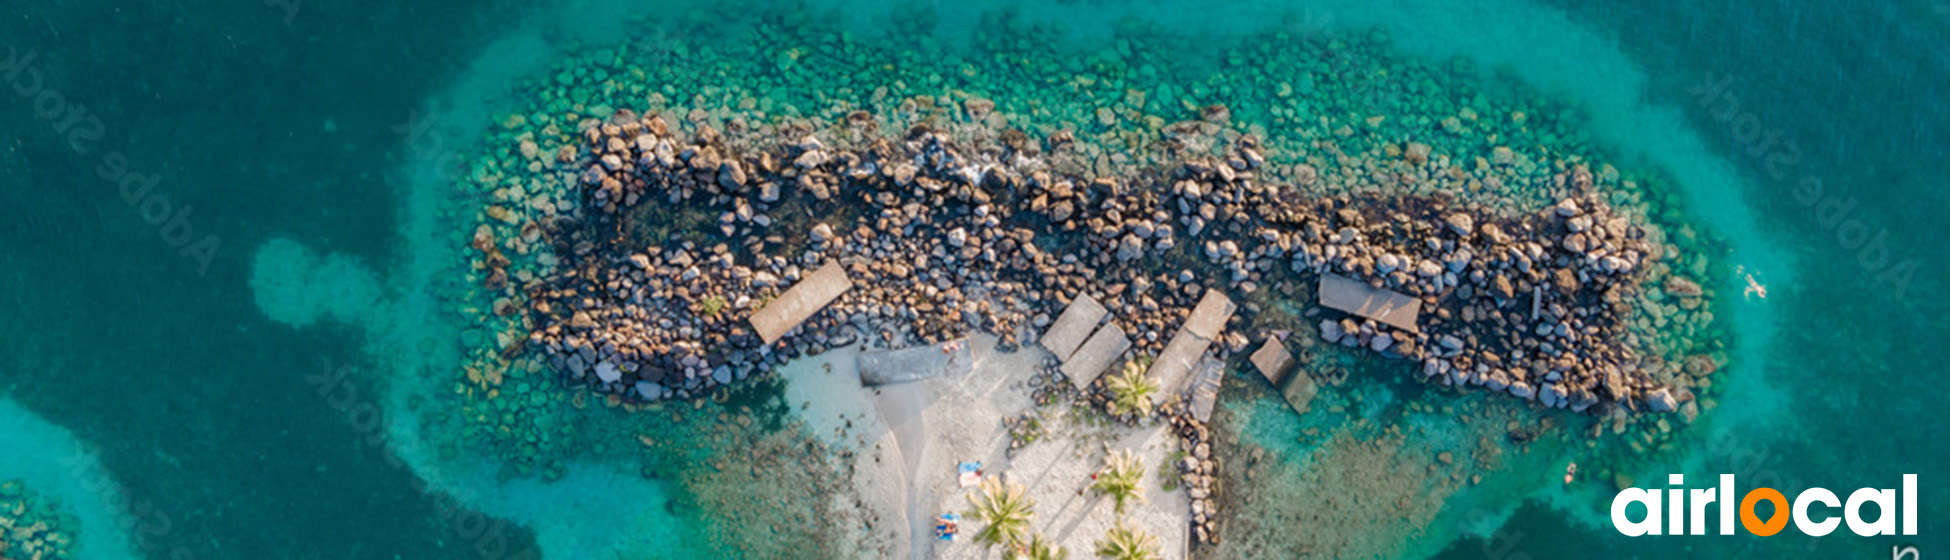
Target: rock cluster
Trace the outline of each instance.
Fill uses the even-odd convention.
[[[1078,393],[1061,370],[1061,361],[1053,356],[1049,356],[1038,366],[1036,374],[1029,379],[1032,401],[1038,406],[1045,406],[1057,401],[1058,397],[1064,397],[1066,401],[1075,399]]]
[[[1210,431],[1206,425],[1197,421],[1186,408],[1172,404],[1164,411],[1169,419],[1172,431],[1180,440],[1181,448],[1189,451],[1175,466],[1191,503],[1190,519],[1194,544],[1216,543],[1219,534],[1217,525],[1218,513],[1214,482],[1218,472],[1218,466],[1211,452]]]
[[[581,122],[581,144],[557,152],[556,168],[579,185],[583,200],[570,212],[543,222],[533,237],[546,239],[561,266],[523,285],[530,338],[566,380],[645,400],[688,397],[804,354],[863,340],[879,345],[945,341],[975,329],[997,334],[1005,346],[1029,340],[1072,298],[1089,292],[1111,309],[1139,353],[1155,353],[1208,286],[1251,295],[1263,286],[1296,284],[1315,273],[1334,272],[1420,298],[1428,310],[1416,331],[1395,330],[1353,317],[1320,320],[1325,340],[1421,361],[1428,378],[1450,385],[1477,385],[1581,412],[1601,401],[1664,411],[1691,396],[1640,374],[1624,325],[1648,266],[1662,251],[1633,219],[1612,212],[1584,167],[1567,168],[1557,179],[1572,196],[1534,216],[1505,216],[1436,196],[1307,195],[1276,176],[1309,180],[1311,169],[1270,170],[1253,135],[1222,134],[1223,109],[1204,111],[1209,120],[1173,124],[1162,167],[1113,175],[1092,175],[1078,161],[1090,156],[1061,131],[1039,142],[1011,129],[994,142],[969,141],[923,124],[889,136],[865,113],[823,132],[792,125],[720,132],[699,121],[682,134],[659,117],[617,111],[611,118]],[[777,344],[763,345],[744,319],[816,266],[837,259],[857,285]],[[475,244],[493,270],[496,244],[491,232]]]
[[[72,519],[59,512],[55,504],[44,497],[28,491],[19,480],[0,481],[0,558],[40,559],[53,560],[73,558],[75,544]]]
[[[1535,215],[1508,220],[1485,212],[1451,209],[1437,201],[1410,199],[1386,212],[1323,201],[1291,217],[1297,237],[1294,271],[1329,272],[1366,280],[1369,284],[1420,298],[1425,308],[1416,331],[1406,331],[1354,316],[1320,318],[1319,335],[1327,342],[1421,362],[1423,376],[1445,385],[1478,386],[1556,407],[1584,411],[1601,402],[1635,410],[1643,405],[1661,413],[1674,410],[1676,401],[1691,400],[1690,393],[1643,374],[1627,323],[1639,298],[1644,265],[1659,258],[1660,245],[1647,241],[1644,228],[1611,209],[1596,192],[1586,190],[1583,196],[1565,199]],[[1590,175],[1575,168],[1565,178],[1575,184],[1589,185]]]
[[[1053,311],[1088,289],[1130,319],[1140,347],[1155,349],[1202,288],[1191,270],[1148,274],[1133,259],[1169,251],[1174,245],[1171,225],[1121,217],[1141,207],[1157,207],[1157,196],[1120,189],[1115,180],[1099,179],[1078,191],[1079,179],[1054,175],[1040,158],[1042,147],[1023,143],[980,149],[959,148],[945,135],[918,127],[900,138],[874,137],[848,149],[831,148],[810,133],[764,147],[748,147],[706,127],[685,138],[672,133],[662,120],[621,111],[607,121],[585,124],[586,153],[562,151],[561,164],[575,170],[592,213],[553,220],[546,231],[563,264],[530,292],[531,342],[540,344],[554,367],[572,380],[648,400],[689,396],[796,356],[866,339],[878,344],[947,340],[972,327],[998,334],[1004,345],[1015,345],[1049,322]],[[776,347],[759,344],[742,319],[812,268],[830,259],[840,260],[858,285]],[[661,247],[627,236],[633,222],[672,219],[669,208],[717,215],[717,228],[692,237],[716,237],[708,250],[691,238]],[[804,237],[782,235],[775,212],[807,212]],[[1141,255],[1111,256],[1097,248],[1132,236],[1142,240]],[[1014,215],[1008,210],[1027,197],[1042,201],[1043,214]],[[1083,225],[1094,234],[1058,236]],[[768,254],[767,248],[801,251],[791,256]],[[1149,212],[1159,223],[1170,220],[1164,212]],[[827,216],[853,216],[854,225]],[[1047,205],[1052,194],[1066,204]],[[482,249],[492,267],[494,251]]]
[[[1036,410],[1032,409],[1012,418],[1004,418],[1002,422],[1010,437],[1010,444],[1007,450],[1008,455],[1013,457],[1014,452],[1047,436],[1047,428],[1043,423],[1041,416]]]

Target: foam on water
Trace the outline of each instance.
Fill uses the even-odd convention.
[[[125,509],[126,499],[120,487],[98,461],[95,453],[88,445],[63,428],[47,421],[10,399],[0,399],[0,448],[0,480],[19,479],[33,492],[51,498],[78,521],[76,553],[80,558],[118,560],[139,558],[126,528],[136,526]]]

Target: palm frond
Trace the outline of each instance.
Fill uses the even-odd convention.
[[[1024,545],[1033,514],[1034,502],[1026,493],[1026,488],[1020,484],[1003,482],[1000,477],[989,477],[984,479],[978,492],[968,498],[973,509],[965,515],[969,518],[986,522],[985,526],[974,535],[975,541],[989,547],[1001,545],[1019,549]]]
[[[1024,560],[1068,560],[1068,549],[1050,544],[1040,533],[1032,536],[1026,548],[1019,557]]]
[[[1112,396],[1110,404],[1112,414],[1120,416],[1134,413],[1146,417],[1152,412],[1153,404],[1151,396],[1160,390],[1158,384],[1145,377],[1145,369],[1141,363],[1133,361],[1126,364],[1122,370],[1108,379],[1106,385]]]
[[[1141,459],[1130,449],[1108,455],[1105,459],[1105,466],[1097,475],[1091,489],[1114,498],[1116,514],[1123,514],[1128,502],[1135,500],[1142,501],[1141,485],[1144,469]]]
[[[1128,526],[1123,520],[1119,520],[1114,528],[1107,532],[1104,539],[1097,542],[1097,554],[1101,557],[1113,560],[1159,560],[1161,547],[1157,538],[1140,529]]]

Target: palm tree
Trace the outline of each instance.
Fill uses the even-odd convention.
[[[1020,560],[1067,560],[1068,556],[1067,549],[1050,544],[1042,535],[1037,534],[1032,536],[1028,546],[1018,558]]]
[[[1124,513],[1127,502],[1134,499],[1143,500],[1140,484],[1143,476],[1143,463],[1132,450],[1126,449],[1121,452],[1108,455],[1105,459],[1105,468],[1098,473],[1091,487],[1094,491],[1111,496],[1115,502],[1115,512],[1120,515]]]
[[[1097,554],[1101,557],[1116,560],[1156,560],[1160,558],[1160,546],[1157,538],[1139,529],[1128,526],[1121,518],[1114,528],[1108,532],[1103,540],[1097,542]]]
[[[1033,514],[1034,501],[1027,495],[1024,485],[1004,482],[998,477],[984,478],[979,492],[968,496],[973,510],[966,515],[972,519],[986,521],[987,525],[973,536],[975,541],[989,547],[1004,545],[1018,550],[1023,547],[1029,524]]]
[[[1112,414],[1120,416],[1133,413],[1143,416],[1151,414],[1153,404],[1150,396],[1159,391],[1159,386],[1144,375],[1144,367],[1136,361],[1127,363],[1120,373],[1112,376],[1107,380],[1107,387],[1113,395],[1110,404]]]

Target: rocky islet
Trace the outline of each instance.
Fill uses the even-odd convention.
[[[1554,178],[1566,197],[1533,215],[1506,216],[1444,196],[1307,196],[1264,168],[1255,137],[1242,134],[1215,156],[1175,150],[1176,165],[1129,178],[1067,175],[1061,171],[1066,149],[1060,138],[998,145],[966,144],[945,132],[918,125],[893,138],[875,134],[873,116],[855,115],[845,125],[851,139],[824,140],[804,129],[753,139],[698,123],[695,135],[675,135],[662,118],[623,110],[604,120],[582,121],[583,148],[559,151],[554,167],[582,188],[581,209],[541,226],[560,258],[556,273],[528,282],[530,336],[561,375],[611,393],[653,401],[723,385],[802,354],[866,339],[880,345],[945,341],[973,328],[991,332],[1007,344],[1025,339],[1080,293],[1099,295],[1137,342],[1138,352],[1155,352],[1165,331],[1209,284],[1248,294],[1268,282],[1306,282],[1319,273],[1341,274],[1420,299],[1429,310],[1414,330],[1350,316],[1320,319],[1320,335],[1327,341],[1421,362],[1423,375],[1446,385],[1476,386],[1583,412],[1597,404],[1670,412],[1691,393],[1647,374],[1641,356],[1651,357],[1627,326],[1647,271],[1670,248],[1648,237],[1646,224],[1613,211],[1587,168],[1576,166]],[[777,345],[762,344],[743,319],[815,266],[840,261],[861,285]],[[648,242],[630,233],[659,217],[643,204],[719,216],[703,228]],[[1677,275],[1669,283],[1680,298],[1700,297],[1696,284]],[[771,218],[788,203],[800,205],[806,219]],[[498,254],[485,231],[482,257],[492,271]]]
[[[647,402],[713,396],[799,356],[862,341],[882,347],[942,341],[974,329],[995,333],[1006,347],[1030,341],[1069,300],[1087,292],[1105,301],[1141,356],[1157,353],[1204,289],[1223,289],[1246,302],[1215,348],[1223,357],[1242,356],[1247,337],[1270,327],[1320,330],[1314,339],[1414,361],[1422,379],[1453,386],[1479,386],[1540,403],[1606,414],[1616,430],[1639,411],[1698,413],[1690,397],[1724,361],[1712,316],[1703,237],[1687,226],[1656,178],[1627,178],[1545,123],[1572,119],[1531,106],[1475,102],[1392,107],[1359,107],[1340,89],[1431,87],[1428,67],[1384,61],[1402,78],[1388,83],[1316,67],[1247,40],[1227,62],[1229,76],[1171,84],[1147,65],[1121,73],[1090,57],[1058,87],[1091,92],[1076,104],[1026,105],[1024,88],[997,85],[989,96],[970,94],[935,78],[887,76],[870,92],[801,88],[783,97],[757,76],[693,90],[679,69],[728,53],[669,51],[634,61],[620,48],[580,55],[538,88],[538,108],[509,116],[465,187],[487,194],[469,238],[469,288],[485,296],[462,308],[484,326],[463,339],[479,357],[456,394],[488,396],[489,419],[528,448],[550,435],[528,431],[520,415],[556,398],[538,391],[564,384],[578,408],[587,399],[634,411]],[[1305,298],[1320,273],[1341,274],[1424,299],[1423,325],[1412,333],[1314,308],[1297,321],[1276,308]],[[845,265],[858,286],[777,345],[759,344],[742,319],[818,266],[834,260]],[[1329,66],[1385,59],[1367,38],[1306,43]],[[821,45],[855,64],[876,59],[871,41]],[[992,71],[985,61],[963,61],[966,76]],[[786,76],[843,64],[778,67]],[[1210,458],[1186,472],[1217,476]],[[1281,71],[1305,78],[1299,84],[1265,78]],[[740,65],[733,71],[763,76],[773,69]],[[1159,45],[1130,39],[1133,52]]]

